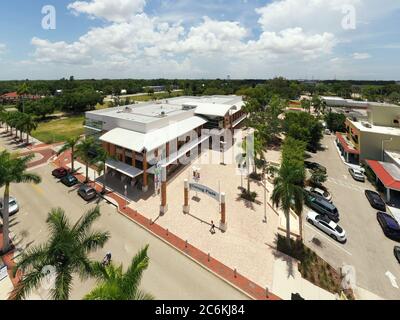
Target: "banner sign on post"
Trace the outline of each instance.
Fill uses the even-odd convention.
[[[220,194],[217,192],[206,186],[200,184],[194,183],[189,183],[189,186],[190,190],[200,192],[205,194],[213,198],[217,201],[220,201]]]

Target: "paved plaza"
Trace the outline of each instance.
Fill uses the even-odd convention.
[[[258,193],[256,204],[240,199],[240,186],[247,187],[246,177],[236,173],[236,165],[200,164],[208,162],[201,158],[194,163],[186,167],[170,179],[167,189],[168,211],[164,216],[159,216],[160,196],[151,196],[131,203],[131,207],[179,236],[232,268],[236,268],[242,274],[262,286],[271,286],[273,278],[274,251],[274,245],[279,220],[277,214],[267,205],[267,223],[264,222],[264,191],[262,185],[251,181],[251,190]],[[193,166],[199,168],[201,177],[199,182],[218,192],[219,189],[226,194],[227,231],[223,233],[219,228],[215,234],[210,232],[212,220],[218,228],[220,219],[219,210],[219,203],[212,198],[202,193],[190,192],[190,214],[183,214],[184,194],[184,180],[192,177]],[[219,158],[219,154],[210,150],[201,157],[215,157]],[[267,193],[267,200],[271,195]]]

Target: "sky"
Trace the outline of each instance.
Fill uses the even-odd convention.
[[[194,78],[268,79],[277,76],[295,79],[400,80],[400,0],[179,0],[88,0],[84,1],[64,0],[5,0],[0,2],[0,80],[19,79],[58,79],[73,75],[76,79],[109,78]]]

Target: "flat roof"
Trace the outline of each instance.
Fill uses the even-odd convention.
[[[369,123],[368,122],[368,126],[363,125],[363,122],[358,122],[353,121],[349,119],[349,120],[356,128],[362,132],[378,133],[381,134],[396,136],[400,136],[400,128],[381,126],[379,126],[373,125]]]
[[[93,114],[106,116],[110,117],[138,122],[147,124],[180,114],[184,114],[188,111],[183,110],[181,105],[171,104],[167,103],[164,101],[159,103],[150,103],[136,104],[106,109],[88,112],[87,114]]]

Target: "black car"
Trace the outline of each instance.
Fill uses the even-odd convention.
[[[71,187],[79,183],[78,179],[74,176],[70,174],[68,174],[68,175],[61,179],[61,182],[68,187]]]
[[[394,254],[398,262],[400,263],[400,248],[399,246],[395,246],[394,249]]]
[[[367,191],[366,189],[365,194],[372,207],[377,210],[384,212],[386,212],[386,205],[384,201],[382,199],[380,195],[376,192],[368,190]]]
[[[320,171],[324,173],[325,174],[327,173],[327,169],[323,166],[317,163],[308,161],[305,161],[304,163],[306,168],[311,170],[314,171]]]
[[[59,179],[63,178],[69,174],[71,172],[67,169],[63,168],[59,168],[52,171],[52,176],[54,176],[54,177]]]
[[[400,226],[398,222],[391,216],[383,212],[378,212],[377,215],[377,219],[385,235],[390,239],[396,241],[400,241]]]
[[[87,185],[83,185],[79,188],[78,193],[84,200],[89,201],[90,201],[96,198],[97,197],[97,193],[95,189]]]
[[[314,210],[318,213],[322,215],[326,216],[331,220],[337,223],[340,219],[339,218],[339,212],[337,208],[331,203],[324,198],[320,196],[318,196],[309,192],[306,192],[305,203],[306,201],[307,206]]]

